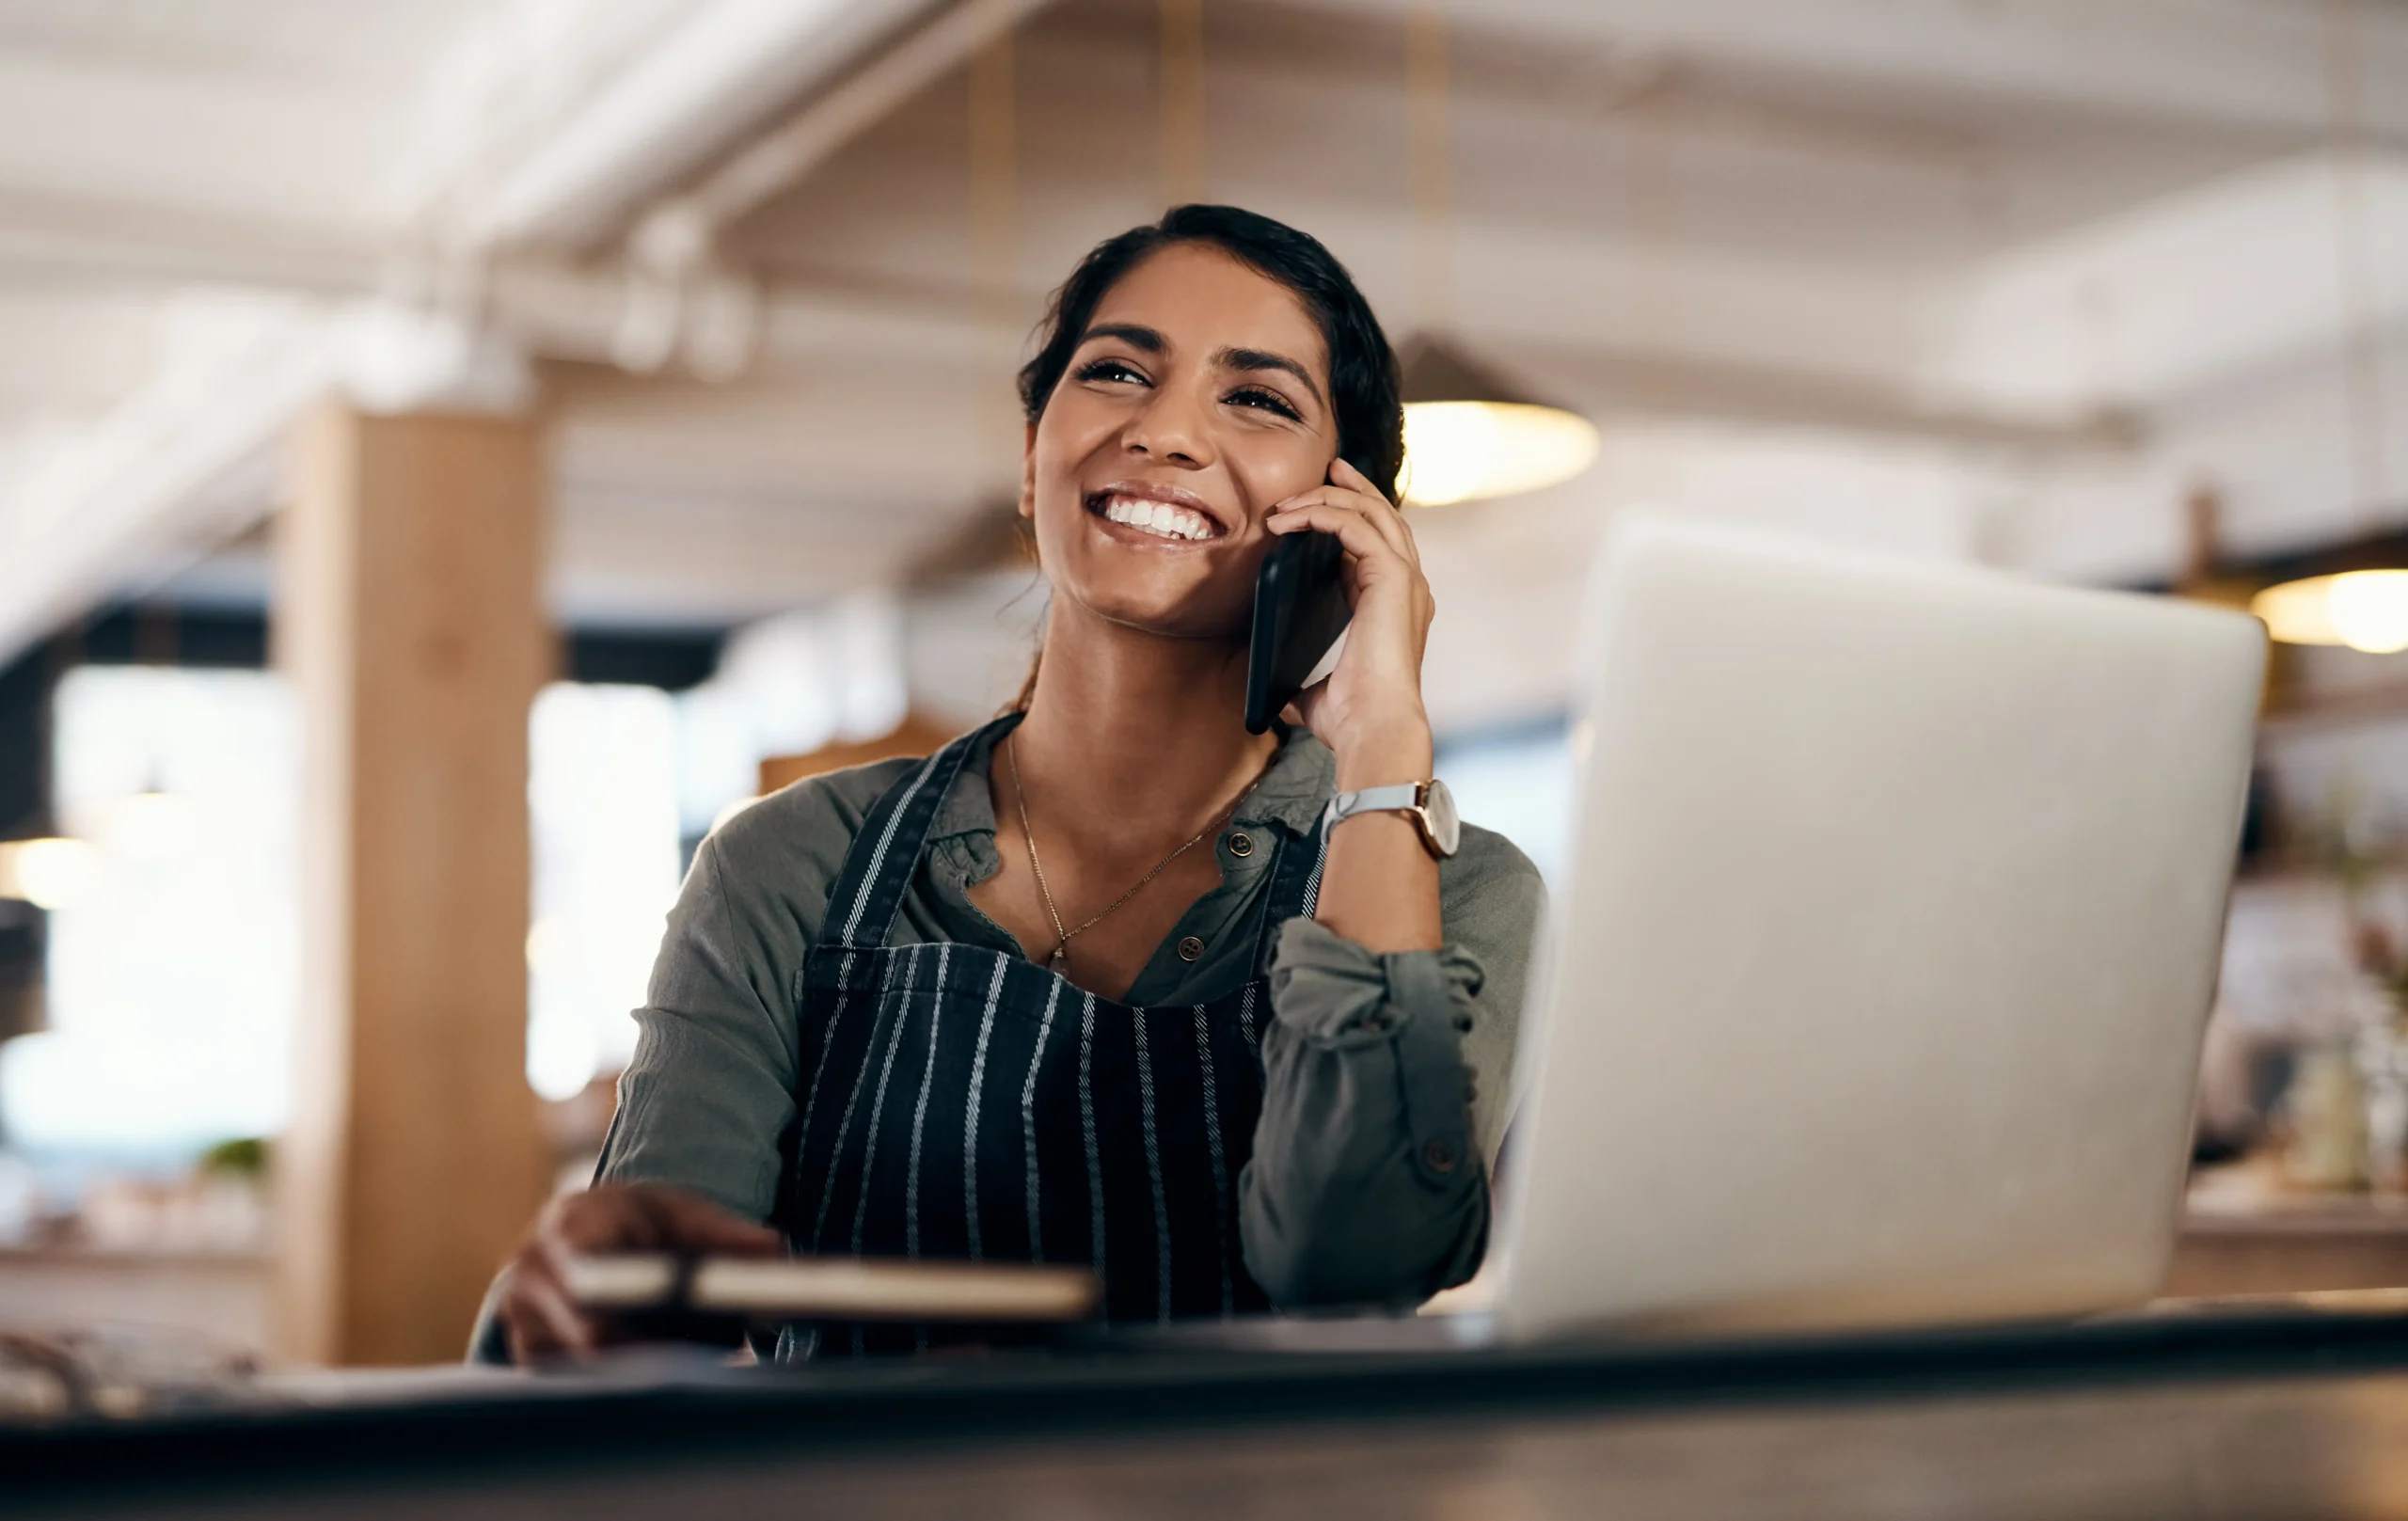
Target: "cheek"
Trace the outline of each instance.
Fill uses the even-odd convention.
[[[1079,481],[1089,458],[1100,448],[1109,447],[1117,432],[1113,419],[1101,415],[1090,399],[1072,393],[1054,397],[1039,419],[1032,452],[1033,482],[1039,516],[1065,504],[1076,505]]]
[[[1226,451],[1225,459],[1249,503],[1259,510],[1324,483],[1336,451],[1335,445],[1316,438],[1288,435],[1267,435],[1247,438]]]

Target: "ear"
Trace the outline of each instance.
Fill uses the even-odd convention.
[[[1018,515],[1033,522],[1035,511],[1034,491],[1034,450],[1037,437],[1037,425],[1031,421],[1024,429],[1022,471],[1020,496],[1017,507]]]

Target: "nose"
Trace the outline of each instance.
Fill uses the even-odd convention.
[[[1132,417],[1123,434],[1123,447],[1130,455],[1197,468],[1210,463],[1212,452],[1206,405],[1182,387],[1165,385],[1151,393],[1144,406]]]

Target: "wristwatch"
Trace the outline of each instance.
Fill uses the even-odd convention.
[[[1460,843],[1460,821],[1451,795],[1442,781],[1400,784],[1337,794],[1325,809],[1321,825],[1324,834],[1342,819],[1363,813],[1391,811],[1405,813],[1414,822],[1423,846],[1435,858],[1443,860],[1456,855]]]

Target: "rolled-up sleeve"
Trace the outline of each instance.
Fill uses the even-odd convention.
[[[753,1220],[768,1220],[775,1209],[782,1170],[781,1141],[793,1117],[797,1052],[793,980],[807,947],[806,935],[780,894],[737,890],[737,882],[757,883],[766,863],[738,862],[752,871],[734,870],[723,856],[732,848],[741,857],[751,841],[736,828],[705,840],[668,923],[644,1006],[634,1013],[641,1029],[635,1057],[619,1082],[619,1104],[597,1169],[597,1181],[668,1183],[699,1195]]]
[[[1459,949],[1376,955],[1307,918],[1283,926],[1271,974],[1275,1018],[1264,1035],[1265,1101],[1253,1157],[1241,1180],[1242,1232],[1249,1270],[1275,1304],[1285,1307],[1418,1299],[1470,1275],[1484,1245],[1487,1206],[1483,1169],[1471,1139],[1471,1081],[1458,1051],[1458,1023],[1471,1023],[1483,975],[1479,963]]]

